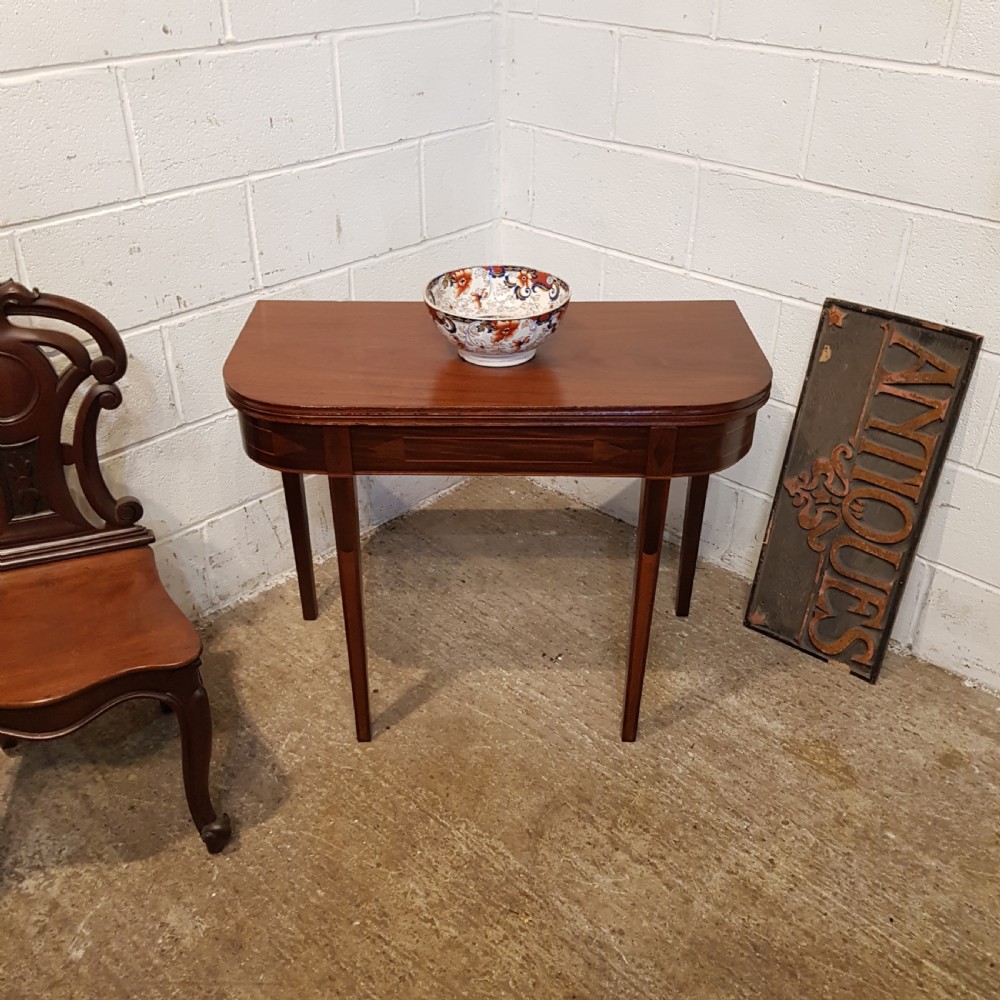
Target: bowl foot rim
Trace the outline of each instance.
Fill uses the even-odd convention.
[[[478,366],[487,367],[510,367],[529,362],[535,355],[536,349],[509,355],[482,355],[458,349],[459,356],[465,361]]]

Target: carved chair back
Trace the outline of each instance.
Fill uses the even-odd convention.
[[[0,570],[150,542],[152,534],[137,526],[143,508],[133,497],[113,498],[98,463],[97,428],[100,411],[119,407],[122,397],[117,383],[127,368],[127,355],[119,334],[104,316],[80,302],[28,289],[12,280],[0,285]],[[81,339],[60,327],[67,323],[97,344],[95,357]],[[75,470],[82,498],[72,489],[66,472]],[[14,325],[11,317],[25,317],[32,325]],[[46,326],[46,320],[59,322]]]

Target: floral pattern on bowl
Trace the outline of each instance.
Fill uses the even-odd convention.
[[[517,365],[530,360],[539,346],[554,332],[569,303],[571,292],[565,281],[546,272],[522,266],[495,265],[471,267],[450,271],[435,278],[428,284],[424,298],[431,315],[440,330],[455,345],[462,359],[475,364],[494,367]]]

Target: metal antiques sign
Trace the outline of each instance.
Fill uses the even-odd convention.
[[[931,497],[980,347],[981,337],[861,306],[830,300],[825,303],[768,526],[747,611],[746,625],[821,658],[845,664],[854,674],[875,682]]]

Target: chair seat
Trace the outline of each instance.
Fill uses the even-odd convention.
[[[152,550],[147,546],[0,572],[0,709],[27,708],[57,701],[118,676],[144,670],[188,667],[200,655],[201,643],[197,632],[166,592],[160,580]]]

